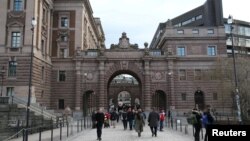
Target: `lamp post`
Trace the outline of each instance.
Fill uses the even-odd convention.
[[[235,50],[234,45],[233,34],[232,32],[234,27],[233,26],[233,18],[230,14],[228,18],[228,23],[230,26],[230,32],[232,44],[232,50],[233,64],[234,74],[235,88],[235,92],[234,90],[235,97],[237,108],[237,114],[239,123],[241,123],[242,122],[241,113],[240,99],[238,86],[238,82],[237,73],[235,59]]]
[[[31,46],[30,61],[29,80],[29,84],[28,88],[29,86],[28,97],[27,107],[26,120],[26,141],[28,141],[28,130],[27,130],[29,126],[29,117],[30,111],[29,106],[30,108],[31,91],[32,87],[31,88],[32,82],[32,78],[33,62],[33,51],[34,45],[33,47],[34,33],[34,27],[35,27],[37,23],[34,17],[33,16],[31,23],[32,29],[31,27],[32,35],[32,41]]]
[[[2,98],[3,88],[3,81],[5,70],[4,71],[4,66],[3,66],[0,73],[1,75],[1,96]]]
[[[87,73],[84,73],[84,128],[86,128],[86,114],[87,106],[87,102],[86,97],[87,99],[86,93],[87,95],[86,90],[86,83]]]

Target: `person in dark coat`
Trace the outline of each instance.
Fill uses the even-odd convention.
[[[202,118],[202,121],[204,126],[206,130],[204,141],[208,141],[208,132],[207,134],[208,130],[208,125],[209,125],[213,124],[214,120],[214,119],[210,112],[210,106],[207,106],[205,110],[204,111]]]
[[[127,112],[127,122],[128,120],[130,130],[132,130],[133,126],[134,114],[131,110],[131,108],[129,108]]]
[[[138,137],[141,137],[141,132],[143,132],[143,127],[145,124],[143,116],[141,112],[142,111],[138,111],[135,115],[135,130],[138,134]]]
[[[197,122],[193,125],[195,129],[195,134],[194,135],[195,141],[200,141],[200,131],[202,127],[202,123],[201,122],[202,116],[200,112],[197,108],[195,108],[192,110],[192,114],[194,114],[196,118]]]
[[[101,140],[102,131],[102,127],[104,122],[104,114],[102,110],[103,109],[99,109],[95,116],[96,121],[97,135],[97,139],[100,140]]]
[[[152,137],[155,136],[156,138],[157,134],[157,130],[158,124],[160,118],[158,113],[154,111],[156,110],[152,109],[152,113],[151,111],[148,117],[148,120],[150,128],[152,133]]]
[[[126,109],[124,109],[121,114],[121,119],[123,123],[124,129],[125,131],[127,128],[127,113]]]

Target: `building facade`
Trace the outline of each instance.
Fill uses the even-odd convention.
[[[30,62],[31,54],[33,54],[32,72],[31,88],[32,86],[31,97],[31,102],[40,104],[50,108],[53,101],[53,91],[55,88],[52,83],[53,81],[53,74],[58,75],[53,70],[54,66],[58,64],[58,60],[63,61],[68,58],[72,58],[75,54],[75,50],[81,50],[101,48],[104,47],[104,34],[99,17],[94,19],[92,9],[88,0],[76,0],[72,1],[62,0],[5,0],[0,1],[1,13],[0,28],[1,32],[0,43],[0,65],[4,72],[3,75],[1,91],[2,96],[14,96],[25,101],[27,101],[29,87]],[[34,35],[32,39],[31,21],[33,17],[38,22],[34,27]],[[31,53],[31,47],[33,47],[33,53]]]

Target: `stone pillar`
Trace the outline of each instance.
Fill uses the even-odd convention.
[[[81,93],[81,73],[80,69],[81,67],[81,63],[80,61],[76,61],[76,78],[75,87],[76,85],[75,90],[75,110],[80,110],[80,103],[82,98]]]
[[[145,73],[144,78],[145,76],[145,83],[144,98],[144,106],[146,111],[151,111],[152,103],[150,89],[150,72],[149,61],[147,61],[149,60],[145,61],[145,65],[144,67]]]
[[[169,80],[168,78],[169,82],[170,96],[171,99],[169,100],[171,101],[170,106],[175,107],[176,105],[176,100],[175,91],[173,90],[175,90],[174,86],[175,88],[174,83],[174,74],[175,76],[174,71],[174,67],[173,69],[174,65],[173,67],[174,63],[173,65],[173,60],[169,60],[168,65],[168,69],[169,73],[168,71],[169,75],[168,74]]]
[[[99,94],[97,94],[98,98],[98,104],[99,108],[105,108],[106,104],[105,106],[106,100],[106,96],[105,81],[105,70],[104,72],[105,66],[104,61],[101,60],[99,64]]]

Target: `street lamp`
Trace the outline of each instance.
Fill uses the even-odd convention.
[[[228,20],[229,21],[227,21],[230,27],[230,32],[232,44],[232,49],[233,65],[234,72],[235,88],[235,93],[234,91],[237,108],[237,110],[238,120],[240,124],[242,121],[241,114],[240,99],[238,86],[238,82],[237,73],[235,59],[235,50],[234,45],[233,34],[232,32],[234,27],[233,26],[233,17],[230,15],[229,14]]]
[[[35,27],[37,23],[34,17],[33,16],[31,23],[32,38],[31,42],[32,40],[31,46],[30,61],[30,65],[29,80],[29,84],[28,99],[27,106],[26,121],[26,141],[28,141],[28,130],[27,130],[29,126],[29,115],[30,111],[29,106],[30,108],[31,91],[32,87],[31,88],[32,82],[32,78],[33,62],[33,51],[34,45],[33,47],[34,33],[34,27]]]
[[[87,99],[86,93],[87,95],[86,90],[86,79],[88,74],[86,73],[84,73],[84,128],[86,128],[86,114],[87,106],[87,102],[86,97]]]
[[[1,77],[1,95],[2,97],[3,89],[3,81],[5,70],[4,71],[4,66],[3,66],[0,73]]]

